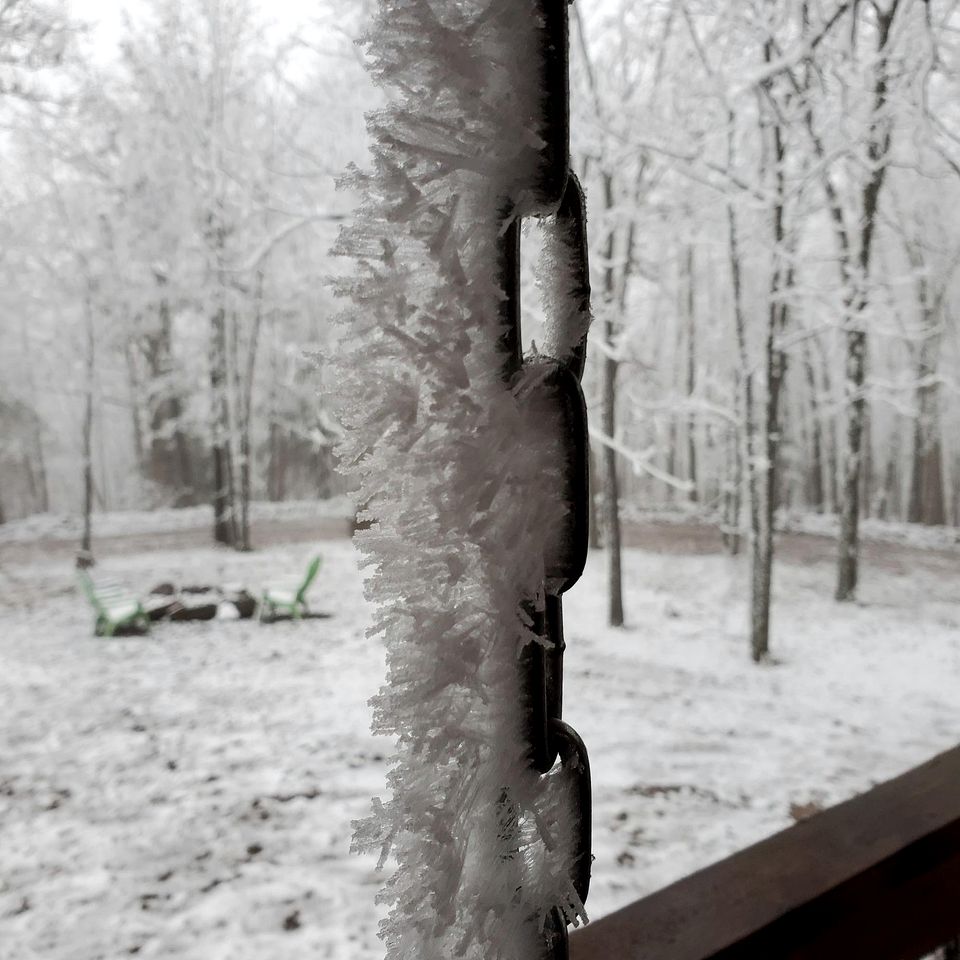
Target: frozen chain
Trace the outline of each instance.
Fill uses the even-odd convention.
[[[537,132],[544,144],[534,180],[517,188],[518,195],[504,199],[498,215],[501,226],[500,281],[504,292],[503,311],[504,375],[520,402],[530,402],[535,394],[556,411],[560,452],[560,499],[569,508],[548,542],[541,595],[524,603],[524,613],[537,637],[524,646],[520,661],[527,722],[525,733],[531,766],[543,776],[558,762],[573,775],[574,789],[571,805],[575,845],[571,882],[582,905],[588,894],[591,864],[591,788],[587,751],[578,734],[561,719],[564,640],[561,595],[581,577],[588,550],[589,487],[587,414],[580,382],[584,368],[590,293],[584,198],[579,182],[569,168],[569,107],[568,0],[535,0],[535,14],[541,25],[541,113]],[[546,240],[561,252],[553,265],[561,270],[562,302],[549,305],[559,315],[547,318],[560,331],[550,356],[523,357],[520,310],[520,218],[515,211],[519,207],[544,221]],[[567,922],[559,906],[551,909],[544,927],[544,958],[563,960],[568,956]],[[535,367],[535,377],[519,376]]]

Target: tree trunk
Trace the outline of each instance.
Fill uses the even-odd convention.
[[[211,447],[213,480],[212,501],[214,512],[214,541],[226,545],[235,545],[237,541],[236,530],[235,500],[232,473],[232,459],[230,443],[230,425],[228,395],[226,323],[226,311],[221,305],[212,316],[210,371],[213,434]]]
[[[590,494],[588,502],[589,516],[589,549],[600,549],[602,545],[600,518],[597,505],[599,490],[597,460],[594,444],[590,442],[589,449],[589,486]]]
[[[845,394],[847,410],[846,450],[844,463],[836,594],[837,601],[850,601],[855,598],[858,576],[859,543],[860,483],[866,403],[864,393],[867,345],[867,334],[864,326],[864,313],[869,301],[868,283],[870,274],[872,245],[878,213],[880,195],[885,179],[893,131],[889,119],[882,116],[888,99],[887,48],[892,24],[898,10],[899,0],[894,0],[887,11],[877,10],[878,54],[873,93],[873,124],[867,150],[871,170],[862,190],[859,251],[856,270],[852,269],[848,253],[842,258],[845,281],[851,289],[844,303],[844,320],[847,327]]]
[[[616,452],[611,446],[603,445],[604,484],[604,546],[607,557],[608,591],[609,595],[608,616],[609,625],[613,627],[623,626],[624,621],[622,591],[621,526],[619,511],[619,496]],[[613,438],[615,434],[615,413],[617,362],[610,357],[604,357],[602,372],[602,430],[607,437]],[[612,333],[613,323],[608,319],[605,323],[605,335],[609,338]]]
[[[826,501],[825,506],[826,512],[833,514],[839,513],[839,504],[840,500],[839,483],[838,425],[835,417],[830,417],[822,425],[822,437],[824,460],[824,493]],[[821,373],[824,384],[824,394],[830,398],[833,387],[831,377],[826,365],[826,357],[821,359]]]
[[[263,289],[264,278],[262,271],[258,271],[255,298],[255,309],[241,392],[239,427],[240,459],[240,548],[245,551],[252,549],[251,541],[249,512],[251,496],[251,428],[252,398],[257,354],[262,317]]]
[[[780,438],[779,408],[786,363],[785,355],[776,347],[776,338],[786,323],[786,307],[776,301],[782,294],[782,277],[779,266],[775,268],[771,286],[766,345],[767,392],[763,427],[764,451],[762,463],[757,469],[758,478],[754,488],[760,501],[755,512],[754,532],[751,649],[754,661],[758,662],[768,657],[773,554],[774,550],[773,537],[777,495],[777,466]]]
[[[862,459],[863,465],[861,473],[861,518],[870,519],[872,509],[871,498],[874,485],[873,480],[873,460],[871,430],[871,418],[869,408],[865,408],[863,427],[863,455]]]
[[[283,501],[285,494],[285,473],[286,467],[284,442],[281,429],[277,421],[272,421],[269,426],[269,441],[270,461],[268,471],[268,496],[271,501],[276,502]]]
[[[917,366],[916,411],[913,434],[913,451],[908,516],[909,522],[933,525],[946,524],[946,504],[941,437],[939,386],[935,380],[938,366],[939,336],[933,332],[933,317],[925,310],[925,323],[926,337],[919,349],[919,361]]]
[[[171,399],[171,416],[178,425],[174,433],[174,442],[179,479],[178,488],[180,492],[179,500],[186,505],[194,505],[199,502],[202,491],[203,483],[198,484],[194,464],[194,457],[191,452],[189,438],[182,424],[183,409],[181,399],[178,395]]]
[[[946,502],[943,478],[943,466],[942,447],[938,436],[930,434],[930,427],[923,424],[922,416],[914,423],[913,460],[908,515],[909,522],[931,525],[942,525],[946,523]],[[931,402],[925,397],[924,402]]]
[[[665,472],[671,477],[676,477],[678,473],[677,465],[680,440],[676,413],[671,412],[668,416],[667,425],[667,437],[665,463]],[[666,495],[666,503],[673,503],[675,488],[672,484],[667,486]],[[673,391],[673,382],[668,390]]]
[[[43,442],[42,422],[38,410],[38,397],[34,373],[34,367],[26,320],[21,317],[20,333],[28,390],[37,420],[37,428],[33,434],[32,440],[34,465],[32,471],[35,478],[35,508],[38,512],[45,513],[49,511],[49,489]]]
[[[84,303],[84,315],[86,330],[86,383],[84,412],[82,426],[83,526],[80,550],[85,563],[92,559],[92,515],[94,496],[92,437],[93,431],[96,344],[95,339],[92,294],[88,288]]]
[[[810,462],[807,474],[807,503],[819,513],[824,513],[825,492],[824,487],[824,462],[822,430],[815,372],[809,344],[804,361],[805,376],[809,392],[810,418],[810,437],[811,451]]]
[[[842,478],[838,564],[836,595],[838,601],[854,600],[858,577],[860,472],[865,403],[864,397],[866,334],[861,330],[854,330],[847,333],[847,357],[845,387],[847,415],[845,459]]]
[[[755,434],[753,381],[750,369],[742,286],[742,266],[734,205],[729,201],[726,208],[728,236],[728,257],[736,350],[736,360],[734,376],[734,408],[739,419],[733,435],[733,476],[725,503],[727,512],[727,530],[724,541],[730,554],[738,556],[740,548],[740,513],[745,469],[750,517],[750,535],[752,544],[757,534],[755,507],[757,502],[755,475]],[[734,116],[732,112],[728,116],[728,165],[732,167],[734,160]]]
[[[604,545],[607,557],[608,595],[608,620],[611,627],[621,627],[624,622],[622,588],[621,529],[616,451],[607,443],[603,445],[604,516]],[[612,441],[616,435],[616,383],[618,363],[613,356],[615,326],[613,317],[615,290],[614,265],[614,226],[612,221],[609,225],[605,254],[606,264],[604,271],[604,296],[605,304],[604,337],[608,348],[602,360],[602,396],[601,427],[604,435]],[[609,212],[614,204],[612,175],[603,173],[605,209]]]
[[[239,490],[240,502],[239,549],[249,552],[252,548],[250,528],[251,475],[250,462],[251,454],[249,429],[242,428],[240,435],[240,485]]]
[[[697,473],[696,431],[697,418],[693,410],[696,387],[696,343],[695,318],[694,257],[694,252],[692,244],[686,246],[685,267],[686,289],[687,350],[686,391],[690,409],[687,421],[687,442],[688,478],[690,482],[689,498],[691,503],[698,502]]]
[[[883,466],[883,475],[876,505],[876,515],[878,519],[885,521],[898,517],[898,459],[899,433],[897,421],[893,420],[886,444],[886,454]]]
[[[740,529],[741,495],[743,480],[743,462],[740,430],[733,428],[726,430],[725,476],[722,501],[723,505],[722,542],[727,552],[732,556],[739,555],[741,538]],[[742,390],[739,371],[735,378],[735,395],[740,397]],[[738,409],[743,405],[740,399],[736,405]],[[742,409],[740,413],[742,420]]]
[[[946,509],[943,476],[943,465],[941,444],[938,439],[933,439],[923,456],[922,467],[923,484],[922,489],[922,523],[929,525],[946,525]]]
[[[746,465],[750,528],[751,565],[750,642],[752,659],[757,663],[767,655],[769,647],[769,604],[771,567],[767,539],[764,532],[764,474],[759,468],[759,462],[763,454],[760,443],[760,430],[756,417],[753,377],[750,368],[745,315],[743,307],[741,264],[735,214],[732,204],[727,206],[730,266],[733,294],[735,333],[743,388],[741,405],[746,451]]]
[[[133,343],[128,341],[124,350],[130,401],[131,425],[135,457],[139,474],[145,476],[148,470],[142,414],[143,415],[141,399],[145,392],[139,373]]]
[[[228,485],[231,499],[233,520],[233,537],[232,546],[236,549],[242,549],[240,489],[241,467],[240,463],[242,398],[241,391],[241,370],[239,356],[239,324],[237,310],[231,310],[226,317],[226,376],[227,388],[226,392],[227,414],[228,457],[227,462],[229,473]]]
[[[946,525],[948,521],[945,488],[943,477],[943,463],[942,448],[938,440],[931,449],[926,465],[926,475],[929,479],[929,485],[926,489],[925,503],[927,504],[925,523],[932,525]]]
[[[913,423],[910,485],[908,498],[907,519],[908,523],[920,523],[922,519],[922,477],[924,453],[924,442],[922,418],[922,401],[918,395],[917,399],[918,411]]]
[[[183,423],[184,410],[181,389],[176,381],[172,337],[172,326],[169,301],[162,295],[157,308],[157,327],[143,338],[143,354],[147,367],[147,378],[150,388],[147,404],[148,435],[145,441],[145,472],[151,481],[165,491],[173,492],[175,505],[194,505],[204,484],[197,484],[188,436]],[[167,283],[166,278],[161,275],[156,278],[161,290]]]
[[[786,329],[788,317],[785,295],[792,285],[792,269],[785,265],[785,144],[781,125],[775,120],[771,122],[773,171],[776,199],[772,212],[773,261],[768,298],[766,338],[765,342],[766,400],[763,424],[762,462],[756,466],[757,480],[752,490],[758,503],[752,507],[753,531],[753,563],[751,616],[751,654],[755,662],[764,661],[769,655],[770,615],[774,545],[774,523],[777,500],[778,459],[780,443],[780,408],[787,363],[786,355],[778,345],[778,339]],[[773,55],[772,41],[765,44],[765,61],[771,63]]]

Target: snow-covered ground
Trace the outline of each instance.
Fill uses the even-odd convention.
[[[376,934],[378,877],[370,860],[349,854],[350,825],[382,786],[390,745],[370,736],[367,700],[379,683],[384,663],[378,644],[364,637],[367,615],[352,548],[344,539],[321,544],[325,560],[312,597],[329,618],[262,626],[250,621],[158,625],[149,639],[95,640],[67,558],[14,566],[0,554],[0,960],[112,960],[126,956],[188,960],[280,960],[307,957],[365,960],[383,955]],[[781,564],[776,573],[775,666],[755,668],[745,655],[745,568],[719,555],[684,556],[631,550],[626,557],[628,630],[605,629],[602,560],[597,555],[565,602],[567,640],[565,714],[590,747],[594,781],[596,862],[588,911],[596,917],[792,822],[790,804],[831,805],[960,741],[960,555],[908,566],[910,573],[865,570],[860,604],[839,606],[830,601],[832,566],[827,563]],[[256,584],[303,568],[314,548],[298,543],[244,555],[210,548],[129,553],[101,563],[140,590],[162,580]]]

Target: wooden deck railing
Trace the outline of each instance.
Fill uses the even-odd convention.
[[[960,751],[959,747],[860,796],[817,815],[597,921],[571,935],[571,960],[917,960],[952,940],[960,931]]]

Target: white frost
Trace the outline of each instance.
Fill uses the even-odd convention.
[[[503,380],[498,341],[503,332],[498,274],[498,212],[523,213],[521,190],[538,160],[535,38],[531,3],[438,5],[416,0],[382,0],[368,42],[374,73],[394,99],[369,121],[375,169],[349,179],[364,199],[356,221],[341,235],[340,250],[357,260],[356,274],[341,284],[352,300],[337,358],[343,462],[351,464],[375,525],[358,538],[368,568],[367,593],[378,609],[374,628],[387,646],[388,680],[375,702],[375,731],[394,735],[398,745],[388,780],[391,794],[356,831],[356,847],[393,855],[397,866],[382,895],[391,908],[382,930],[389,960],[447,960],[454,956],[524,960],[535,955],[544,915],[558,905],[571,922],[583,912],[569,879],[570,852],[555,788],[530,770],[522,737],[517,655],[531,636],[518,614],[520,600],[537,596],[543,577],[543,547],[562,509],[549,492],[557,486],[543,470],[556,459],[537,428],[543,417],[521,406]]]

